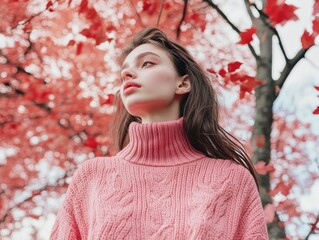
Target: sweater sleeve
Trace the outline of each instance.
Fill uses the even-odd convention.
[[[240,186],[238,189],[237,205],[240,209],[238,219],[239,217],[239,221],[237,229],[236,239],[247,240],[253,240],[257,239],[262,240],[268,240],[267,228],[262,205],[258,190],[254,179],[250,172],[246,169],[240,166],[240,170],[237,172],[239,177],[238,182],[240,182]]]
[[[86,195],[87,183],[86,185],[87,180],[85,167],[82,165],[88,165],[84,163],[78,168],[74,174],[71,182],[67,190],[65,198],[63,204],[60,208],[57,215],[56,219],[51,232],[50,240],[78,240],[82,239],[80,230],[85,231],[85,229],[82,229],[86,224],[82,222],[85,221],[85,200],[80,200]]]
[[[73,214],[68,211],[70,211],[69,206],[63,206],[59,211],[54,225],[51,233],[50,240],[79,240],[81,239],[80,234],[78,230],[78,227],[75,221],[74,216]]]

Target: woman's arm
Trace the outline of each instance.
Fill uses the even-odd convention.
[[[91,164],[87,161],[80,166],[76,171],[73,176],[72,180],[67,190],[65,198],[63,204],[60,208],[58,212],[57,217],[51,232],[50,240],[79,240],[85,238],[88,230],[87,223],[87,210],[88,182],[90,182],[89,172],[93,172],[91,170]]]
[[[76,171],[73,178],[71,183],[68,188],[63,204],[58,212],[57,217],[51,232],[50,240],[80,240],[81,238],[78,223],[79,219],[76,219],[76,215],[80,215],[75,212],[81,210],[77,207],[75,205],[79,192],[75,189],[78,181],[77,173]]]
[[[239,184],[237,192],[237,206],[241,210],[237,212],[240,214],[234,217],[238,218],[238,224],[235,238],[245,240],[268,240],[267,226],[265,220],[264,213],[257,187],[254,180],[249,171],[240,166],[241,169],[238,174],[238,180]]]
[[[50,240],[80,240],[81,238],[76,221],[74,216],[70,211],[71,206],[67,206],[67,200],[64,205],[59,211],[54,225],[51,233]]]

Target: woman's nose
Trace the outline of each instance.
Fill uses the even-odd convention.
[[[130,68],[128,68],[122,71],[122,75],[121,77],[123,81],[126,81],[130,79],[136,78],[136,74],[134,70]]]

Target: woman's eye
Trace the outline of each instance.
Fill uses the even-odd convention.
[[[153,64],[152,62],[147,61],[143,63],[142,66],[142,67],[146,67]]]

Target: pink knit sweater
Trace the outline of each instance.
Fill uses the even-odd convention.
[[[201,239],[216,240],[242,239],[247,240],[261,240],[268,239],[264,215],[259,195],[253,177],[247,169],[229,160],[211,159],[196,151],[189,143],[183,130],[183,117],[175,121],[162,122],[145,124],[131,123],[129,129],[130,143],[114,157],[104,157],[92,159],[84,162],[76,172],[68,189],[64,203],[60,209],[51,234],[51,240],[96,239],[118,240],[122,239],[135,240],[197,240]]]

